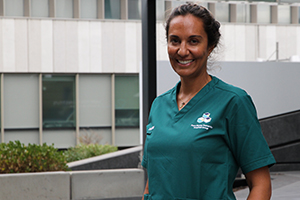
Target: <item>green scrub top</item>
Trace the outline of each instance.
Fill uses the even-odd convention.
[[[180,82],[172,89],[156,98],[152,105],[149,117],[149,123],[147,126],[147,136],[144,148],[144,154],[142,162],[142,166],[146,168],[148,173],[149,189],[149,194],[145,195],[145,199],[156,200],[231,200],[236,199],[232,190],[233,185],[239,166],[245,174],[256,169],[266,166],[270,166],[274,164],[275,160],[262,134],[255,108],[250,97],[244,90],[225,83],[212,75],[212,80],[198,93],[179,111],[176,100],[176,95],[180,86]]]

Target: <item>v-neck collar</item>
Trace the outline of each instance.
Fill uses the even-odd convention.
[[[178,82],[174,88],[172,94],[172,99],[175,116],[174,117],[176,122],[186,114],[190,109],[194,107],[196,103],[202,99],[215,85],[218,81],[218,78],[215,77],[211,75],[212,80],[203,87],[181,110],[178,109],[177,100],[177,94],[180,88],[181,82],[181,81]]]

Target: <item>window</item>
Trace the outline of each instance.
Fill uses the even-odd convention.
[[[73,76],[44,75],[42,81],[43,84],[42,89],[43,118],[43,128],[71,128],[75,127],[75,119],[76,121],[75,113],[76,115],[75,108],[75,77]]]
[[[288,24],[291,22],[290,15],[291,17],[290,7],[289,5],[278,5],[278,23],[281,24]]]
[[[136,76],[132,75],[133,76],[116,76],[115,79],[115,119],[116,127],[121,126],[130,127],[139,126],[139,80],[137,74]]]
[[[82,127],[104,127],[111,126],[112,117],[111,112],[112,112],[111,91],[111,75],[80,75],[79,78],[79,126]]]
[[[34,17],[49,17],[49,0],[31,0],[31,16]]]
[[[24,0],[6,0],[4,1],[5,9],[5,15],[8,16],[24,16]]]
[[[120,0],[105,0],[105,19],[121,19],[121,5]]]
[[[270,6],[266,4],[258,4],[257,7],[257,21],[258,23],[262,23],[266,24],[271,22],[271,13]]]
[[[55,1],[56,3],[56,7],[55,5],[56,11],[56,17],[61,18],[73,18],[73,0],[57,0],[59,1]]]
[[[80,17],[82,18],[97,19],[97,0],[81,0],[80,3],[81,4],[80,7]]]
[[[249,23],[250,21],[250,8],[249,4],[236,4],[237,8],[237,22],[245,23]]]
[[[39,127],[39,95],[38,97],[39,91],[38,86],[39,80],[39,76],[35,74],[5,74],[4,79],[4,104],[5,102],[4,109],[4,128],[9,129],[33,128],[36,129]]]
[[[216,3],[215,6],[216,10],[215,17],[218,21],[223,22],[229,22],[229,5],[226,3]]]
[[[165,4],[164,0],[156,0],[156,19],[159,20],[164,20],[165,18]]]
[[[128,0],[128,19],[141,19],[141,0]]]

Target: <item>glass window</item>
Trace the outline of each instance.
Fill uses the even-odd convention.
[[[56,11],[56,17],[61,18],[73,18],[73,0],[59,0],[57,1],[56,2],[56,7],[55,5]]]
[[[97,0],[81,0],[80,3],[81,4],[80,7],[80,17],[83,18],[97,19]]]
[[[248,4],[236,4],[237,8],[237,22],[245,23],[249,23],[250,21],[250,5]]]
[[[39,76],[35,74],[5,74],[4,79],[4,92],[4,117],[5,115],[4,122],[4,128],[14,129],[25,128],[39,128]]]
[[[216,11],[215,12],[215,17],[218,21],[223,22],[229,22],[229,4],[225,3],[216,3],[215,6]]]
[[[141,0],[128,0],[128,19],[141,19]]]
[[[165,18],[165,4],[164,0],[156,0],[156,19],[159,20],[164,20]]]
[[[75,119],[76,121],[75,112],[75,77],[73,76],[44,75],[42,81],[43,86],[42,87],[43,119],[43,128],[48,128],[75,127]]]
[[[121,19],[121,5],[120,0],[105,0],[105,18],[108,19]]]
[[[131,76],[116,76],[115,79],[115,120],[116,126],[125,126],[130,127],[135,126],[139,126],[139,79],[137,75],[133,75]]]
[[[257,7],[257,21],[258,23],[262,23],[266,24],[271,22],[271,13],[270,6],[266,4],[258,4]]]
[[[4,1],[5,9],[5,15],[8,16],[24,16],[24,0],[6,0]]]
[[[96,127],[111,126],[112,117],[111,112],[112,112],[111,95],[111,75],[80,75],[79,78],[79,126],[82,127]]]
[[[290,7],[289,5],[278,5],[278,23],[281,24],[288,24],[291,22],[290,15],[291,17]]]
[[[49,17],[49,0],[31,0],[31,16],[34,17]]]

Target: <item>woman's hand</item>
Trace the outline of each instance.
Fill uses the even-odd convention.
[[[272,192],[271,181],[269,170],[270,169],[266,166],[252,171],[246,174],[246,178],[250,191],[250,193],[247,199],[248,200],[270,200]]]
[[[149,183],[148,179],[145,187],[144,194],[149,194],[149,186],[147,185],[149,185],[148,181]],[[142,200],[144,200],[144,196],[143,194]]]

